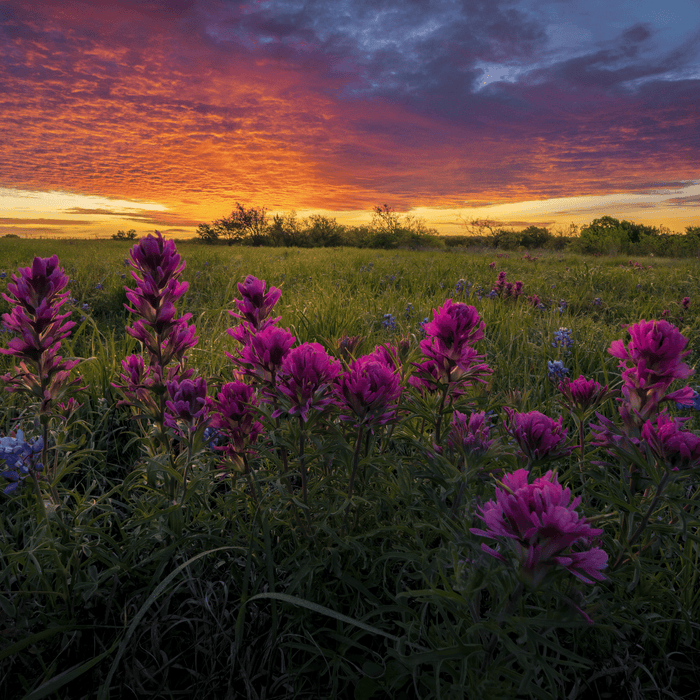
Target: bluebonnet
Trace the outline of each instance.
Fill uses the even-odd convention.
[[[104,289],[103,285],[101,283],[97,283],[96,286],[96,290],[101,291],[105,290]]]
[[[382,327],[386,329],[392,330],[396,330],[396,324],[395,317],[391,314],[385,314],[382,323]]]
[[[572,337],[572,330],[564,327],[560,327],[558,331],[554,335],[554,339],[551,344],[554,348],[560,347],[565,348],[569,348],[574,345],[574,341]]]
[[[548,361],[548,375],[550,379],[561,380],[564,378],[569,371],[569,369],[564,367],[562,361],[558,360],[553,361]]]
[[[19,429],[15,437],[0,437],[0,459],[5,460],[6,470],[1,472],[0,475],[9,482],[3,492],[9,494],[16,490],[22,481],[29,475],[30,471],[40,471],[44,468],[42,464],[37,464],[38,455],[43,449],[44,444],[42,436],[35,438],[31,443],[25,442],[23,432]]]
[[[560,300],[558,308],[558,309],[560,316],[567,307],[567,302],[564,300]]]
[[[686,405],[676,402],[676,407],[680,410],[691,408],[696,411],[700,411],[700,394],[697,390],[693,390],[692,402],[692,406]]]
[[[0,278],[4,279],[5,277],[6,279],[6,273],[3,269],[3,271],[0,271]]]
[[[475,291],[477,298],[480,302],[483,296],[483,287],[480,285],[478,285]]]
[[[601,298],[595,297],[592,303],[597,306],[598,306],[602,305],[602,301],[599,299]]]
[[[415,312],[415,310],[412,304],[413,303],[407,303],[405,311],[405,317],[408,318]]]
[[[421,332],[425,333],[425,329],[424,328],[425,324],[429,323],[430,321],[429,317],[425,317],[420,323],[419,321],[419,327]]]
[[[487,296],[488,298],[492,299],[497,297],[498,295],[497,291],[494,289],[492,289]]]

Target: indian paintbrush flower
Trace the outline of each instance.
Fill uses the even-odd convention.
[[[562,567],[587,584],[606,579],[601,570],[607,567],[607,555],[601,548],[593,545],[603,530],[591,527],[576,511],[581,499],[577,496],[572,502],[570,489],[562,487],[558,482],[556,473],[550,471],[528,484],[528,470],[522,469],[504,476],[500,488],[496,488],[496,500],[487,502],[476,515],[483,521],[485,529],[471,528],[472,534],[498,540],[515,555],[521,579],[536,589],[550,570]],[[483,551],[502,561],[507,561],[502,551],[497,551],[482,543]]]
[[[694,468],[700,464],[700,437],[689,431],[681,430],[681,421],[673,418],[662,412],[653,420],[647,420],[643,425],[641,431],[642,440],[647,443],[658,460],[674,470]]]
[[[531,463],[535,461],[558,458],[569,455],[572,449],[564,446],[567,435],[567,430],[562,428],[562,416],[556,421],[537,411],[533,411],[526,413],[520,413],[510,408],[504,407],[509,419],[504,424],[505,429],[515,440],[523,457]]]

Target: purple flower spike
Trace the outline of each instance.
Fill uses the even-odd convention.
[[[155,231],[156,236],[149,235],[133,247],[130,252],[131,262],[134,269],[142,273],[142,280],[133,271],[132,274],[137,281],[143,283],[150,282],[155,289],[162,290],[167,287],[170,281],[179,276],[185,267],[173,241],[165,241],[159,231]],[[177,293],[183,293],[182,288],[178,286]],[[188,285],[184,282],[184,290],[186,291]]]
[[[466,415],[458,411],[454,411],[450,432],[448,436],[448,446],[450,450],[476,454],[484,454],[495,441],[489,439],[490,435],[490,428],[484,412],[476,412],[471,414],[468,420]]]
[[[242,465],[243,457],[250,445],[254,444],[264,428],[256,418],[255,408],[258,404],[253,387],[238,381],[225,384],[217,395],[216,399],[208,398],[207,403],[210,410],[210,426],[227,439],[227,445],[217,445],[214,449],[221,451],[239,465]]]
[[[340,377],[338,386],[341,397],[341,410],[350,411],[352,415],[341,414],[342,420],[354,420],[357,425],[364,424],[374,427],[385,424],[394,418],[401,391],[400,378],[395,369],[372,355],[363,356],[352,362],[347,372]]]
[[[556,474],[550,471],[528,484],[528,470],[522,469],[503,477],[502,488],[496,488],[496,501],[488,501],[476,515],[484,522],[485,529],[471,528],[472,534],[499,540],[514,553],[518,562],[521,579],[532,586],[537,588],[549,571],[561,566],[585,583],[590,584],[607,578],[600,572],[607,566],[607,555],[601,548],[593,546],[593,541],[602,534],[602,530],[591,527],[575,510],[580,502],[580,496],[571,501],[571,489],[565,489],[558,483]],[[482,543],[482,550],[502,561],[507,561],[501,553]]]
[[[663,463],[674,470],[694,468],[700,464],[700,437],[691,432],[681,430],[680,421],[674,419],[662,412],[657,416],[655,421],[649,420],[644,423],[641,432],[642,440],[649,444],[656,457]]]
[[[588,380],[581,374],[578,379],[574,380],[566,378],[558,384],[558,389],[562,396],[562,402],[572,411],[579,413],[584,413],[597,407],[606,400],[616,393],[613,391],[609,391],[607,385],[602,386],[597,382],[592,379]]]
[[[1,377],[10,392],[24,391],[40,401],[40,413],[49,414],[58,401],[62,399],[67,389],[80,382],[80,377],[70,381],[70,371],[78,364],[78,360],[65,361],[58,353],[62,340],[69,335],[74,323],[66,320],[71,313],[60,314],[60,307],[66,302],[69,292],[60,292],[68,284],[68,278],[58,266],[58,256],[47,258],[35,257],[31,267],[20,268],[7,288],[12,296],[2,295],[11,305],[11,312],[2,315],[3,324],[6,329],[16,332],[18,336],[10,340],[7,348],[0,349],[0,353],[14,356],[20,360],[19,366],[14,368],[14,373],[9,373]]]
[[[482,339],[484,335],[484,323],[474,307],[461,302],[453,303],[451,299],[447,299],[444,305],[437,310],[433,310],[434,317],[432,322],[425,324],[423,328],[427,336],[435,338],[440,348],[453,359],[457,359],[462,353],[464,347],[472,344]]]
[[[296,339],[288,330],[273,326],[269,326],[251,336],[248,342],[241,351],[240,358],[232,358],[241,365],[249,365],[253,374],[268,383],[274,385],[276,376],[280,369],[283,361],[289,352]]]
[[[167,412],[165,416],[165,424],[177,430],[179,421],[186,423],[193,429],[205,422],[208,411],[206,400],[207,385],[204,377],[195,379],[175,380],[167,382],[166,387],[170,400],[166,401]]]
[[[336,402],[331,387],[340,370],[338,363],[326,353],[325,349],[318,343],[304,343],[288,353],[282,364],[279,391],[289,400],[291,405],[288,411],[290,415],[300,415],[303,421],[307,421],[310,409],[321,411]],[[280,415],[282,411],[275,411],[273,417]]]
[[[673,325],[665,321],[648,321],[642,320],[628,329],[632,339],[625,348],[623,340],[614,340],[607,352],[620,360],[619,366],[622,370],[624,403],[620,408],[620,413],[627,428],[631,430],[640,427],[642,423],[658,414],[660,403],[664,401],[675,401],[683,405],[692,405],[693,390],[687,386],[675,392],[666,393],[673,381],[687,379],[694,371],[681,361],[691,351],[684,351],[688,341]]]
[[[248,275],[243,283],[238,283],[238,289],[243,298],[235,301],[240,313],[229,312],[232,316],[243,319],[252,325],[256,331],[264,328],[263,323],[268,317],[281,296],[281,292],[278,288],[272,287],[265,293],[266,282],[251,275]],[[270,321],[266,325],[274,322]]]
[[[557,422],[537,411],[532,411],[528,413],[518,413],[513,409],[506,407],[505,410],[508,415],[508,423],[504,422],[505,429],[516,441],[523,457],[530,461],[545,459],[553,459],[569,455],[572,449],[563,446],[567,436],[567,430],[562,429],[562,416]]]

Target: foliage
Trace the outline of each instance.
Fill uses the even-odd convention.
[[[122,243],[3,242],[4,265],[11,270],[56,252],[70,281],[62,308],[76,324],[62,341],[66,358],[84,357],[78,402],[43,431],[40,406],[7,392],[0,411],[4,450],[44,443],[51,482],[36,475],[44,500],[25,484],[0,497],[1,698],[167,698],[183,692],[198,698],[589,698],[615,692],[623,697],[693,697],[699,678],[700,561],[697,447],[698,413],[666,398],[682,389],[698,359],[697,261],[581,257],[567,252],[529,258],[495,253],[383,251],[362,249],[232,248],[140,243],[125,266]],[[508,506],[508,487],[521,510],[529,487],[509,477],[528,467],[533,487],[560,499],[564,514],[549,506],[532,511],[583,534],[609,558],[604,569],[597,554],[587,563],[606,580],[578,579],[585,552],[565,538],[536,560],[502,538],[516,532],[479,516]],[[158,410],[153,416],[118,390],[123,359],[139,354],[153,374],[190,313],[199,341],[188,334],[168,382],[142,383]],[[649,362],[655,335],[639,319],[664,319],[678,331],[656,324],[674,345],[658,366]],[[644,406],[647,442],[639,441],[634,420],[623,421],[613,395]],[[491,293],[505,277],[522,284],[522,295]],[[534,533],[517,530],[536,555]],[[548,362],[572,381],[549,378]],[[126,275],[135,262],[141,265],[139,282]],[[156,256],[169,256],[169,265],[146,265]],[[12,370],[14,358],[2,356],[3,372]],[[639,378],[660,386],[651,394]],[[489,539],[471,532],[487,526]]]

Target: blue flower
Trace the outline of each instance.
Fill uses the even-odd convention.
[[[96,285],[96,289],[99,291],[103,291],[104,289],[103,285],[101,283],[97,283]]]
[[[560,327],[558,331],[554,335],[554,339],[551,345],[555,348],[560,347],[565,348],[569,348],[574,345],[574,341],[572,335],[572,330],[564,327]]]
[[[548,361],[548,375],[550,379],[556,379],[560,380],[564,378],[567,373],[568,375],[569,369],[564,367],[562,362],[559,359],[554,361]]]
[[[25,442],[23,432],[19,429],[15,437],[4,436],[0,438],[0,459],[5,461],[6,470],[1,472],[0,475],[10,483],[5,487],[4,492],[9,494],[16,490],[31,471],[40,471],[44,468],[42,464],[37,464],[38,455],[44,449],[43,437],[36,437],[31,443]]]
[[[396,321],[394,316],[390,314],[385,314],[382,323],[382,327],[389,330],[396,330]]]
[[[411,315],[416,311],[411,303],[407,303],[405,311],[405,317],[410,319]]]
[[[601,306],[602,305],[602,301],[599,299],[601,298],[595,297],[592,303],[597,306]]]

